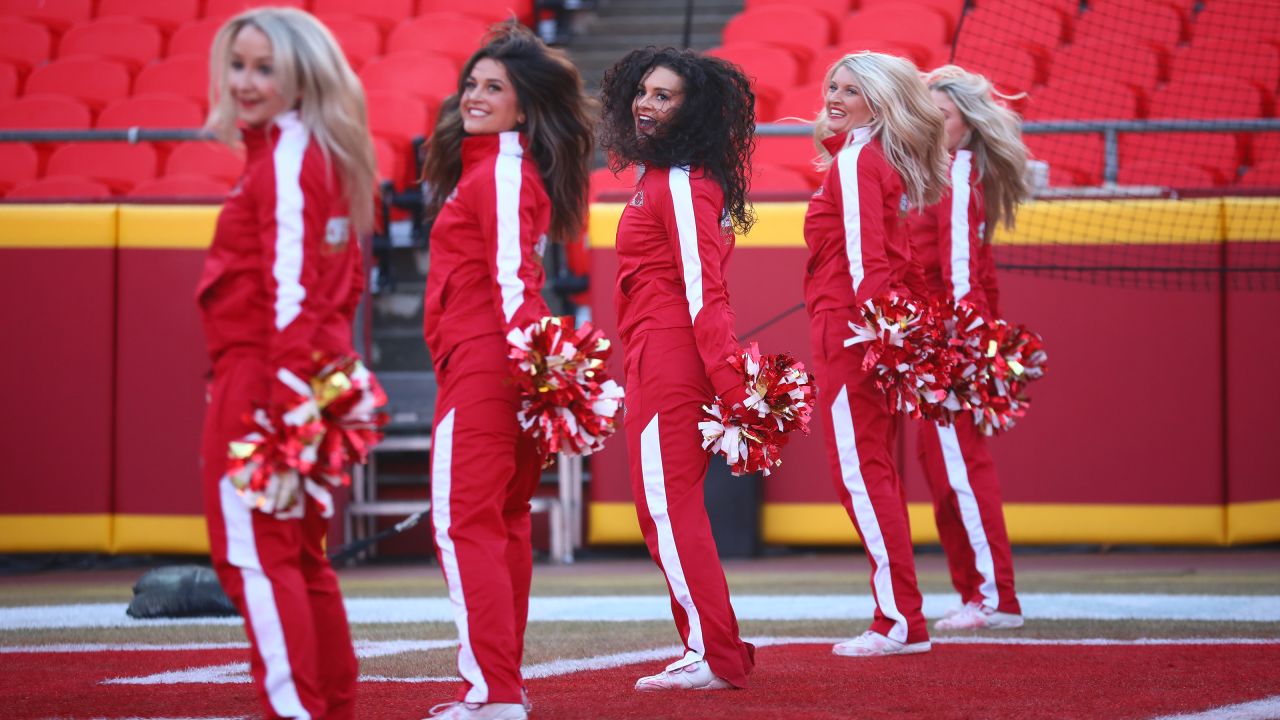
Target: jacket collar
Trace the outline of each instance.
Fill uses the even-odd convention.
[[[871,140],[872,136],[871,128],[867,126],[861,126],[844,133],[836,134],[822,140],[823,145],[832,156],[836,155],[847,145],[858,145],[865,144]]]
[[[495,154],[519,158],[523,156],[528,143],[527,139],[522,133],[513,130],[494,134],[474,135],[469,135],[463,138],[462,147],[462,157],[464,164],[477,161]]]

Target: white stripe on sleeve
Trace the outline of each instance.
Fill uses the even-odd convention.
[[[837,158],[843,208],[843,221],[845,233],[845,246],[852,283],[852,289],[856,293],[865,276],[865,269],[863,265],[858,166],[858,159],[865,142],[856,142],[840,152]]]
[[[276,224],[275,259],[272,270],[277,286],[275,305],[275,326],[277,331],[282,331],[300,314],[306,291],[301,282],[303,266],[305,231],[303,218],[304,202],[300,178],[303,158],[309,142],[309,131],[299,122],[282,120],[280,124],[281,134],[273,153],[276,198],[275,217]]]
[[[967,150],[958,150],[951,165],[951,185],[952,191],[951,214],[950,261],[953,298],[960,300],[971,291],[970,267],[969,214],[970,193],[971,152]]]
[[[497,227],[497,280],[501,293],[504,319],[509,322],[524,301],[525,285],[519,274],[522,260],[520,213],[523,150],[519,142],[519,132],[504,132],[499,134],[500,150],[495,167]]]
[[[689,174],[689,168],[672,167],[669,172],[669,187],[676,221],[681,258],[683,266],[683,277],[691,320],[695,321],[703,306],[703,279]]]

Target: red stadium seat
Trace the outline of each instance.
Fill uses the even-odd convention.
[[[378,179],[382,181],[390,180],[397,185],[401,185],[404,178],[404,154],[397,151],[394,145],[384,138],[374,138],[373,142]]]
[[[181,24],[170,37],[165,56],[172,57],[187,55],[198,55],[202,56],[207,66],[214,37],[222,25],[226,22],[226,18],[220,17],[208,17]]]
[[[766,199],[766,196],[775,196],[779,195],[792,196],[796,199],[806,199],[817,187],[811,174],[807,174],[786,166],[763,163],[753,163],[750,191],[753,199]]]
[[[1100,134],[1067,134],[1039,135],[1024,135],[1024,140],[1033,157],[1050,164],[1051,184],[1059,185],[1058,178],[1065,174],[1074,179],[1074,185],[1101,185],[1105,165],[1104,142]]]
[[[1250,136],[1251,158],[1253,163],[1258,164],[1280,160],[1280,133],[1257,133]]]
[[[1047,86],[1039,88],[1028,96],[1026,118],[1037,120],[1104,119],[1134,119],[1142,117],[1142,109],[1137,95],[1128,87],[1120,83],[1099,79],[1059,79],[1054,78]]]
[[[18,183],[5,195],[6,199],[15,200],[71,200],[93,200],[106,199],[111,196],[111,190],[104,184],[79,176],[48,176],[37,179]]]
[[[10,100],[17,96],[19,85],[19,75],[16,66],[11,63],[5,62],[0,62],[0,101]]]
[[[268,6],[275,7],[291,7],[306,10],[308,5],[307,0],[205,0],[204,17],[209,18],[225,19],[251,8]]]
[[[389,30],[398,23],[413,16],[413,0],[313,0],[311,10],[317,14],[351,14],[374,21],[385,31]]]
[[[958,42],[973,41],[996,44],[1005,44],[1021,46],[1043,56],[1071,37],[1065,15],[1052,7],[1004,0],[1000,2],[984,2],[966,15],[958,33]]]
[[[706,53],[721,58],[737,65],[750,77],[754,78],[757,82],[776,88],[780,91],[789,89],[804,80],[801,66],[789,51],[776,45],[760,42],[740,42],[710,49]]]
[[[199,175],[172,175],[141,181],[127,192],[127,196],[134,199],[143,198],[153,199],[172,198],[221,200],[233,186],[229,183],[220,179]]]
[[[753,164],[784,166],[806,177],[813,187],[817,187],[823,176],[823,172],[818,170],[812,162],[819,156],[813,141],[811,133],[795,136],[767,136],[757,135],[756,140],[757,146],[752,158]]]
[[[160,93],[177,95],[198,103],[202,113],[207,108],[209,83],[208,78],[209,61],[207,52],[204,56],[196,55],[173,56],[144,67],[137,77],[134,84],[134,93],[138,95]]]
[[[1202,168],[1214,174],[1219,184],[1225,184],[1233,182],[1242,156],[1235,135],[1225,133],[1121,133],[1119,139],[1119,160],[1122,168],[1128,162],[1143,161],[1173,165],[1184,165]]]
[[[130,17],[140,19],[157,26],[167,33],[172,31],[182,23],[193,20],[199,16],[199,0],[98,0],[97,17],[101,18],[114,17]]]
[[[933,57],[934,49],[949,44],[951,38],[947,31],[947,21],[940,12],[929,7],[906,2],[874,7],[848,15],[839,28],[839,44],[847,49],[858,43],[888,41],[908,46],[917,45],[929,52],[930,58],[925,64],[925,70],[946,58]]]
[[[1237,184],[1242,187],[1259,187],[1280,188],[1280,160],[1273,160],[1266,163],[1259,164],[1249,169],[1240,179]]]
[[[946,23],[946,41],[948,45],[958,26],[960,18],[964,12],[965,0],[905,0],[907,2],[930,8],[943,17]],[[859,5],[860,9],[865,11],[876,8],[897,6],[903,4],[903,0],[860,0]]]
[[[39,155],[31,144],[24,143],[0,143],[0,194],[5,193],[16,184],[34,179],[38,175]]]
[[[771,121],[780,121],[784,118],[796,118],[806,121],[812,121],[822,109],[825,100],[820,83],[814,82],[793,88],[782,94],[774,107],[774,117]]]
[[[824,82],[826,74],[835,63],[847,54],[865,51],[877,52],[907,58],[919,68],[926,69],[932,66],[934,53],[922,45],[906,44],[888,41],[865,40],[819,49],[808,64],[807,81],[817,86]]]
[[[1119,163],[1117,184],[1124,185],[1150,185],[1175,188],[1209,188],[1220,184],[1217,176],[1207,169],[1195,165],[1157,160],[1138,160]]]
[[[1258,87],[1246,81],[1233,77],[1213,75],[1192,75],[1182,77],[1156,90],[1152,95],[1149,115],[1153,118],[1255,118],[1264,117],[1268,114],[1267,99]]]
[[[416,138],[429,136],[434,128],[434,114],[425,103],[400,91],[386,91],[370,90],[367,94],[367,98],[370,129],[375,138],[382,138],[391,143],[396,152],[407,155],[412,141]]]
[[[0,104],[0,129],[86,129],[90,127],[91,113],[87,105],[75,99],[61,95],[28,95]]]
[[[156,177],[157,157],[156,150],[148,144],[85,142],[64,144],[56,149],[49,158],[45,173],[50,176],[63,175],[79,175],[107,185],[113,192],[120,193],[126,192],[139,182]]]
[[[445,56],[431,53],[403,52],[390,54],[369,61],[358,75],[367,90],[384,90],[408,94],[428,104],[433,114],[439,106],[442,99],[457,92],[458,68],[454,61]]]
[[[488,31],[488,26],[477,18],[457,13],[429,13],[407,20],[397,25],[387,38],[387,53],[427,51],[448,57],[460,68],[464,66],[467,60],[481,47],[483,39]]]
[[[204,119],[200,105],[188,98],[168,93],[149,93],[136,95],[110,103],[99,115],[95,127],[102,128],[123,128],[134,127],[159,128],[200,128]]]
[[[1163,79],[1160,59],[1153,47],[1144,44],[1140,41],[1116,42],[1109,40],[1088,39],[1064,46],[1052,54],[1049,72],[1050,84],[1063,79],[1084,79],[1099,78],[1123,83],[1144,97]]]
[[[838,27],[843,20],[859,3],[855,0],[746,0],[744,11],[752,11],[758,8],[769,6],[806,7],[819,11],[828,17],[832,27]],[[862,0],[862,4],[866,5],[866,0]]]
[[[220,143],[212,142],[185,142],[177,145],[170,154],[165,164],[164,176],[185,175],[198,175],[212,178],[231,184],[238,180],[243,171],[245,161],[242,153]]]
[[[1205,8],[1196,16],[1191,29],[1192,41],[1209,40],[1220,42],[1251,41],[1280,41],[1280,4],[1266,0],[1214,0],[1205,4]]]
[[[625,169],[616,177],[608,167],[603,167],[591,171],[589,178],[589,196],[592,201],[613,202],[625,202],[635,193],[636,184],[634,168]]]
[[[54,61],[33,71],[26,83],[26,94],[60,94],[81,100],[92,109],[97,110],[114,100],[128,96],[130,84],[129,73],[125,66],[117,62],[89,57],[74,57]]]
[[[63,35],[58,47],[58,57],[93,56],[122,63],[134,71],[160,56],[162,34],[153,24],[130,18],[107,18],[73,26]]]
[[[992,81],[1000,91],[1007,93],[1027,92],[1046,76],[1040,74],[1040,68],[1034,55],[1024,48],[1017,45],[990,43],[966,42],[957,46],[954,63],[970,71],[982,74]]]
[[[1274,88],[1280,83],[1280,47],[1258,41],[1207,41],[1200,38],[1190,46],[1176,49],[1171,58],[1171,79],[1177,80],[1194,75],[1226,75]]]
[[[1077,42],[1091,39],[1104,40],[1118,44],[1142,41],[1153,42],[1166,49],[1175,47],[1184,37],[1183,17],[1173,6],[1154,0],[1127,0],[1123,2],[1113,0],[1102,4],[1092,3],[1075,27],[1074,37]]]
[[[92,16],[92,0],[0,0],[0,16],[16,16],[36,21],[56,32],[61,32],[75,23],[86,21]]]
[[[0,17],[0,61],[5,61],[13,64],[25,74],[33,68],[51,57],[52,45],[52,37],[50,31],[41,23],[13,17]]]
[[[784,47],[792,52],[801,63],[808,63],[816,49],[831,45],[835,39],[833,26],[827,16],[818,10],[801,6],[767,6],[743,12],[730,19],[723,31],[722,44],[749,42],[764,42]]]
[[[381,31],[375,23],[367,19],[351,15],[325,15],[318,18],[332,33],[342,49],[349,63],[357,70],[372,58],[382,54],[383,39]]]
[[[418,0],[418,14],[440,12],[460,12],[477,18],[488,25],[505,21],[514,14],[521,23],[531,26],[533,22],[534,3],[530,0],[468,0],[464,3],[460,3],[455,0]]]

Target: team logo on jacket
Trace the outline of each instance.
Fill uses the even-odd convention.
[[[813,198],[821,197],[824,193],[824,187],[820,185],[815,191],[812,195]]]
[[[540,257],[545,256],[545,252],[548,244],[548,238],[546,234],[541,234],[535,244],[535,253]]]
[[[732,219],[727,209],[724,209],[720,220],[721,240],[728,245],[734,239]]]
[[[899,211],[901,216],[905,216],[908,212],[910,208],[910,204],[908,197],[905,193],[900,196]]]
[[[629,205],[635,207],[642,207],[644,204],[644,195],[643,190],[637,190],[634,196],[630,199]]]
[[[326,225],[325,232],[325,248],[334,252],[344,249],[349,239],[350,231],[349,219],[346,217],[335,217],[329,219]]]

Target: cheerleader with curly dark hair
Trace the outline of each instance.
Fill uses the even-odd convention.
[[[605,74],[601,89],[603,110],[601,141],[617,173],[635,165],[639,180],[618,226],[616,248],[619,266],[616,295],[619,329],[625,354],[627,405],[625,428],[637,514],[649,551],[667,580],[675,623],[686,648],[684,656],[656,675],[641,678],[635,685],[640,691],[743,688],[754,665],[754,647],[741,639],[704,505],[703,488],[709,456],[701,447],[702,406],[717,396],[738,409],[747,396],[741,375],[727,361],[739,348],[724,274],[738,231],[746,232],[755,220],[747,195],[755,123],[753,94],[741,70],[722,60],[688,51],[650,48],[630,52]]]

